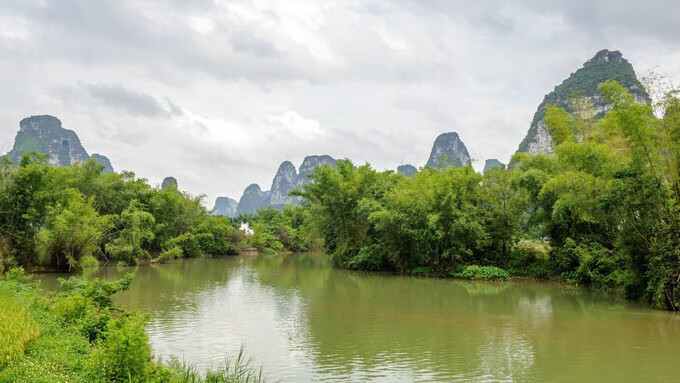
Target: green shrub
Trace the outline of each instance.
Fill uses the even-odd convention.
[[[102,337],[106,330],[108,324],[112,317],[109,309],[104,309],[92,306],[88,306],[84,316],[79,320],[78,327],[80,331],[87,339],[91,343]]]
[[[80,264],[82,268],[98,268],[99,266],[99,261],[94,257],[90,255],[86,255],[81,259]]]
[[[171,260],[175,259],[180,258],[183,256],[183,252],[181,248],[178,246],[173,246],[173,247],[167,250],[162,252],[157,259],[157,262],[161,263],[165,263]]]
[[[493,266],[487,266],[469,265],[464,268],[461,272],[454,274],[456,277],[473,280],[506,280],[510,277],[506,270]]]
[[[283,249],[283,245],[277,239],[275,235],[269,232],[268,227],[263,223],[257,222],[253,224],[253,234],[254,235],[250,236],[248,244],[252,247],[255,247],[263,253],[266,254],[276,254],[279,250]]]
[[[128,273],[121,279],[111,282],[99,279],[88,281],[72,277],[67,280],[63,279],[58,280],[63,291],[59,297],[76,296],[81,295],[98,306],[102,308],[112,307],[112,300],[111,296],[116,293],[127,289],[132,281],[134,274]]]
[[[66,324],[74,324],[76,323],[85,316],[87,309],[88,301],[86,297],[80,294],[75,294],[73,295],[59,295],[56,299],[49,307],[51,313],[55,315],[61,321]]]
[[[504,266],[514,275],[529,276],[540,278],[547,278],[550,274],[547,258],[543,248],[531,245],[524,242],[516,246],[510,253],[508,259],[504,262]]]
[[[378,245],[369,245],[361,248],[357,255],[350,259],[347,264],[347,268],[355,270],[377,271],[385,268],[385,263],[386,263],[383,249]]]
[[[421,267],[416,267],[412,269],[411,269],[409,274],[412,276],[422,277],[426,276],[430,274],[430,271],[428,267],[424,267],[420,266]]]
[[[554,252],[553,260],[552,266],[561,265],[556,271],[561,271],[559,274],[562,279],[567,282],[584,286],[589,286],[606,289],[613,289],[624,285],[625,275],[623,271],[625,267],[625,263],[624,259],[605,247],[597,243],[579,244],[569,239],[562,248]],[[571,268],[564,268],[568,264]]]
[[[202,253],[201,245],[199,240],[194,234],[190,233],[186,233],[175,237],[165,242],[164,247],[167,249],[171,249],[177,247],[181,249],[184,256],[189,257],[196,257],[201,255]]]
[[[94,381],[101,380],[117,382],[128,381],[143,381],[151,364],[151,350],[148,338],[144,329],[147,317],[139,314],[121,316],[109,321],[107,327],[105,336],[96,343],[91,355],[87,364],[87,373]]]
[[[242,248],[245,238],[243,233],[232,225],[228,218],[224,217],[214,217],[210,216],[205,218],[198,226],[192,230],[202,251],[207,254],[214,255],[230,255],[237,254],[239,249]]]

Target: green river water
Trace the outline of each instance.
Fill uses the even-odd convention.
[[[226,355],[236,355],[242,343],[255,366],[262,366],[269,381],[292,382],[346,382],[350,381],[405,382],[680,382],[680,316],[647,308],[601,292],[553,283],[525,280],[496,283],[402,277],[394,275],[352,272],[333,268],[324,254],[188,259],[167,264],[125,268],[103,267],[93,275],[112,279],[132,270],[137,272],[129,291],[116,295],[115,303],[153,315],[147,329],[156,356],[176,355],[202,368],[222,364]],[[56,289],[58,274],[40,275],[44,288]]]

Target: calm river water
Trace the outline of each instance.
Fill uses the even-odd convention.
[[[229,355],[236,355],[242,343],[255,366],[262,366],[269,381],[294,382],[346,382],[351,381],[398,382],[680,382],[680,316],[643,307],[604,293],[552,283],[525,281],[493,283],[411,278],[392,275],[351,272],[332,268],[324,254],[290,254],[292,255],[179,260],[173,263],[132,268],[101,268],[95,276],[114,279],[134,268],[137,274],[129,290],[116,296],[117,304],[151,313],[154,318],[147,327],[155,355],[176,355],[201,367],[218,366]],[[44,288],[56,288],[57,275],[40,275]]]

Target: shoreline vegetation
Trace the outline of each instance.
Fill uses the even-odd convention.
[[[0,280],[0,382],[43,382],[47,383],[70,382],[220,383],[262,383],[266,381],[261,368],[255,368],[245,355],[244,348],[233,358],[227,358],[221,367],[202,371],[174,357],[167,360],[154,360],[145,327],[148,316],[113,305],[111,296],[117,292],[127,289],[134,275],[129,274],[122,279],[112,282],[98,280],[86,281],[78,278],[60,279],[61,292],[55,294],[42,292],[38,286],[21,268],[12,268]]]
[[[593,109],[573,114],[555,106],[547,106],[545,121],[553,138],[554,155],[517,153],[508,167],[495,168],[479,175],[470,165],[439,170],[427,167],[409,177],[392,171],[378,172],[368,164],[357,166],[349,160],[338,161],[336,167],[320,166],[310,176],[313,182],[290,194],[303,197],[303,206],[287,206],[281,211],[271,208],[235,218],[212,216],[202,205],[203,196],[193,196],[172,186],[157,188],[130,172],[102,173],[103,166],[92,160],[66,167],[48,166],[46,154],[26,153],[17,165],[3,157],[0,163],[0,291],[0,326],[10,330],[0,333],[0,381],[30,382],[39,373],[49,381],[260,382],[263,377],[245,361],[243,354],[220,370],[207,372],[204,379],[191,367],[176,361],[154,363],[144,325],[149,317],[114,306],[110,296],[129,287],[132,275],[115,282],[70,279],[62,281],[62,293],[42,296],[22,270],[74,272],[106,262],[115,264],[162,263],[185,257],[234,255],[249,247],[262,253],[299,252],[322,249],[338,267],[353,270],[393,272],[406,275],[472,279],[505,280],[513,276],[549,279],[610,291],[657,308],[676,311],[680,310],[680,104],[672,91],[653,106],[636,103],[634,97],[617,83],[609,80],[598,87],[611,106],[595,122]],[[237,226],[248,221],[253,231],[248,237]],[[573,101],[583,109],[588,99]],[[662,109],[658,119],[652,112]]]
[[[427,167],[410,177],[389,171],[379,172],[367,165],[356,166],[349,160],[338,161],[336,170],[325,166],[312,173],[313,181],[299,193],[308,203],[310,226],[322,240],[324,249],[339,267],[357,270],[387,270],[406,274],[445,277],[465,274],[466,268],[496,267],[507,270],[510,274],[556,279],[568,283],[611,291],[658,308],[673,311],[680,310],[680,139],[680,101],[674,92],[659,94],[657,103],[651,105],[638,103],[633,95],[615,81],[606,81],[597,87],[609,105],[598,116],[587,98],[574,97],[572,104],[578,113],[572,113],[553,105],[547,106],[545,122],[552,136],[554,155],[517,153],[508,168],[491,169],[483,175],[475,172],[470,165],[439,170]]]

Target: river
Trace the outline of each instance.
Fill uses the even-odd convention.
[[[254,365],[261,366],[269,381],[292,382],[346,382],[350,381],[401,382],[680,382],[680,315],[653,310],[606,293],[554,283],[526,280],[497,283],[403,277],[389,274],[363,273],[334,269],[324,254],[292,254],[279,256],[182,259],[168,264],[126,268],[104,267],[91,276],[114,279],[134,269],[136,276],[129,290],[116,296],[115,302],[130,309],[148,312],[154,317],[147,326],[155,356],[176,355],[202,368],[220,365],[227,355],[235,355],[243,343]],[[56,289],[58,274],[40,275],[44,288]]]

